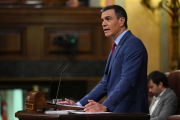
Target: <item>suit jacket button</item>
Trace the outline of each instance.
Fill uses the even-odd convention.
[[[110,90],[111,89],[106,90],[109,92]]]

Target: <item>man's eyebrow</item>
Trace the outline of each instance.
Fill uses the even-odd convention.
[[[111,16],[107,16],[105,17],[100,19],[104,19],[105,18],[105,19],[108,18],[113,18]]]
[[[111,18],[111,16],[107,16],[104,18]]]

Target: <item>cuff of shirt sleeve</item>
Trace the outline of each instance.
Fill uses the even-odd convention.
[[[80,102],[77,102],[78,107],[79,106],[82,106]]]
[[[105,106],[104,106],[107,110],[107,112],[112,112]]]

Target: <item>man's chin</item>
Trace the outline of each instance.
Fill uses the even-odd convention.
[[[106,33],[105,34],[106,37],[110,37],[110,34]]]

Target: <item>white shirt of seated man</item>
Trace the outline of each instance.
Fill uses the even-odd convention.
[[[166,90],[165,88],[165,90],[156,97],[157,96],[153,96],[153,97],[155,100],[151,108],[149,108],[150,112],[150,114],[151,116],[156,107],[161,98],[161,97]]]

